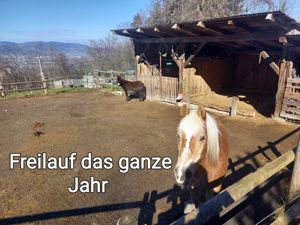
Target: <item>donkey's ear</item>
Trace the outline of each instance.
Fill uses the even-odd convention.
[[[186,103],[182,104],[182,105],[180,109],[180,113],[181,117],[184,117],[189,114],[190,108],[189,110],[188,104],[184,104]]]
[[[206,120],[206,111],[204,105],[198,105],[197,113],[199,117],[203,119],[204,120]]]

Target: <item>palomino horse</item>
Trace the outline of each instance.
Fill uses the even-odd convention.
[[[192,200],[196,207],[205,200],[205,193],[212,189],[216,193],[220,192],[221,188],[221,182],[227,171],[229,150],[227,132],[221,123],[209,113],[205,112],[204,108],[198,107],[198,110],[191,111],[181,120],[177,130],[179,139],[178,146],[179,153],[178,157],[178,161],[175,168],[175,175],[177,183],[182,184],[186,184],[189,190]]]

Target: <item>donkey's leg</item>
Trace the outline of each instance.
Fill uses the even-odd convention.
[[[126,101],[129,101],[128,92],[126,88],[125,91]]]

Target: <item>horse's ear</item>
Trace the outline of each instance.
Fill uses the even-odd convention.
[[[205,122],[206,118],[206,111],[204,105],[198,105],[197,113],[199,117],[203,119]]]
[[[184,117],[189,114],[190,108],[189,110],[188,104],[184,104],[186,103],[182,104],[182,105],[180,109],[180,113],[181,117]]]

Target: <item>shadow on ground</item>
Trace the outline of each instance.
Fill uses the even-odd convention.
[[[158,194],[157,191],[145,192],[142,201],[137,201],[127,202],[116,204],[109,204],[89,207],[48,212],[37,214],[27,215],[8,218],[0,219],[0,224],[16,224],[49,220],[67,217],[79,216],[97,213],[139,208],[138,225],[149,225],[153,224],[153,218],[156,211],[156,201],[163,199],[172,204],[168,211],[162,212],[158,215],[158,225],[169,224],[183,215],[184,203],[188,198],[187,190],[179,186],[175,185],[171,188]],[[286,186],[285,178],[290,177],[290,171],[286,170],[279,173],[260,187],[255,189],[245,197],[241,203],[234,207],[228,212],[212,221],[211,224],[237,224],[241,225],[246,224],[268,224],[273,217],[264,218],[285,202],[283,199],[286,194]],[[234,162],[230,158],[229,165],[230,175],[225,178],[224,187],[225,188],[233,184],[248,174],[254,172],[257,168],[261,166],[256,159],[257,156],[264,156],[269,162],[272,159],[265,153],[270,151],[275,157],[279,157],[281,153],[275,146],[298,132],[300,128],[297,128],[273,142],[268,142],[265,147],[258,146],[257,150],[243,158],[241,158]]]

